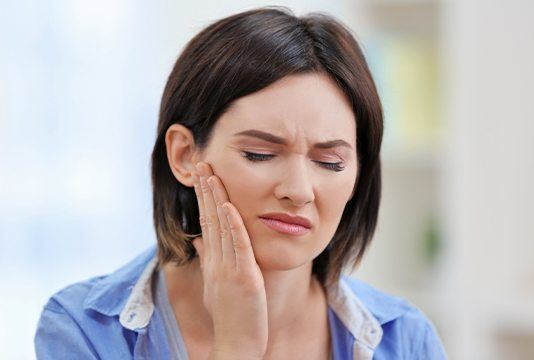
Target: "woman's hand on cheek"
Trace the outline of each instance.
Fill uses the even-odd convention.
[[[250,240],[242,219],[237,209],[229,201],[228,195],[222,181],[213,173],[208,163],[199,163],[193,175],[195,179],[194,186],[199,208],[199,219],[202,231],[202,240],[196,238],[193,242],[201,261],[204,285],[203,302],[212,317],[214,329],[214,342],[210,358],[238,358],[242,356],[249,358],[262,358],[266,350],[268,337],[267,312],[266,296],[263,277],[260,269],[256,262]],[[223,210],[223,205],[228,206],[228,211]],[[211,186],[207,183],[209,178]]]

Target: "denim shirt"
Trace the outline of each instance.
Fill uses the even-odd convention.
[[[155,246],[152,246],[130,262],[109,275],[99,276],[67,286],[52,296],[44,306],[38,324],[34,339],[36,359],[170,359],[166,330],[159,312],[155,311],[151,282],[158,263]],[[341,275],[337,291],[327,288],[328,313],[332,344],[333,360],[366,359],[446,359],[446,354],[435,328],[429,319],[418,309],[405,300],[384,293],[359,280]]]

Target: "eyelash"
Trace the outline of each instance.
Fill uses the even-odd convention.
[[[246,158],[250,161],[256,162],[261,161],[265,161],[269,160],[276,155],[268,154],[261,154],[244,151],[245,155],[245,159]],[[344,170],[344,167],[339,165],[343,162],[332,163],[326,162],[314,161],[329,170],[338,172]]]

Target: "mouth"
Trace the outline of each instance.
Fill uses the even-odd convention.
[[[260,218],[272,219],[280,221],[288,224],[297,225],[310,229],[312,225],[311,221],[307,218],[303,216],[293,215],[288,213],[276,212],[270,212],[272,213],[267,213],[260,216]]]
[[[263,217],[263,215],[260,219],[265,225],[271,229],[283,234],[287,235],[298,236],[304,235],[310,232],[310,227],[304,226],[300,224],[293,223],[289,223],[281,220],[268,217]]]

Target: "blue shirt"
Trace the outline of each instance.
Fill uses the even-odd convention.
[[[40,317],[34,340],[37,359],[169,359],[170,355],[166,329],[160,312],[155,310],[151,284],[157,267],[156,247],[152,246],[127,264],[111,274],[92,278],[66,287],[52,296],[45,305]],[[446,354],[435,328],[429,319],[418,309],[405,300],[384,293],[361,281],[347,276],[341,276],[338,289],[327,289],[328,313],[332,344],[332,355],[334,360],[365,359],[446,359]]]

